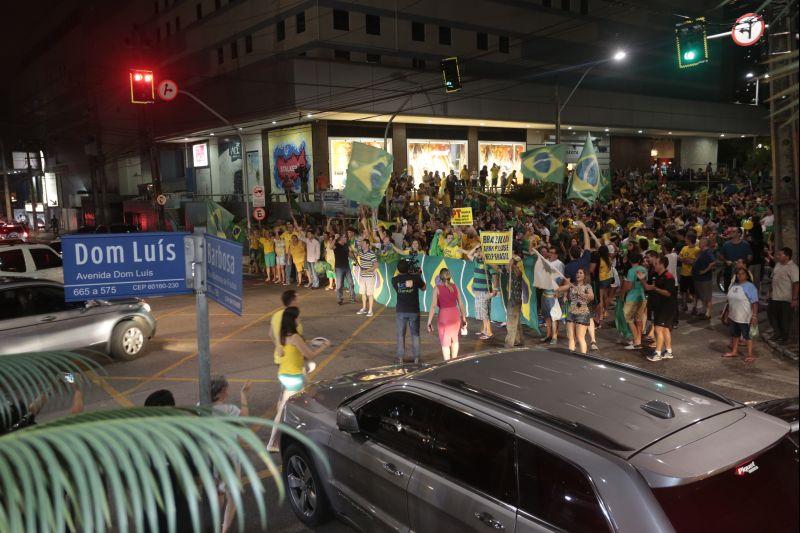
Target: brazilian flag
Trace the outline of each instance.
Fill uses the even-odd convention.
[[[343,192],[345,197],[360,204],[377,208],[383,198],[390,178],[393,165],[393,156],[387,151],[358,142],[353,142],[351,156],[347,170],[345,187]]]
[[[213,201],[207,201],[207,233],[222,238],[229,238],[232,230],[234,215],[218,203]]]
[[[612,195],[612,190],[610,170],[601,171],[601,184],[600,199],[604,201],[610,200]]]
[[[562,144],[549,145],[529,150],[521,154],[521,169],[523,177],[542,182],[548,182],[560,184],[563,183],[565,170],[566,145]]]
[[[588,135],[583,148],[570,183],[568,191],[567,198],[582,200],[589,204],[593,204],[598,198],[600,194],[602,185],[601,180],[601,174],[598,161],[590,135]]]

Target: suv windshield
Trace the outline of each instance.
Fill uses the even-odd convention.
[[[683,486],[654,489],[653,492],[676,530],[685,533],[697,532],[704,533],[739,531],[798,531],[798,448],[789,440],[785,438],[756,458],[709,478]]]

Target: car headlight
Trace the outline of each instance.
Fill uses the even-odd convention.
[[[142,302],[141,304],[142,310],[143,308],[146,312],[150,312],[151,311],[151,307],[148,303],[144,302]]]

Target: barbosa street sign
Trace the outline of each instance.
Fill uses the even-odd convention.
[[[67,235],[62,237],[62,248],[65,294],[66,301],[81,301],[93,299],[109,299],[190,293],[191,289],[187,287],[185,279],[183,233],[139,233],[135,234]]]

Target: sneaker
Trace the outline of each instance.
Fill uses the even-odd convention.
[[[344,304],[344,302],[342,301],[338,301],[338,305],[340,305],[340,306]]]
[[[596,342],[592,342],[590,346],[590,349],[594,351],[598,351],[599,350],[598,346]]]
[[[661,355],[662,359],[672,359],[674,358],[673,353],[672,351],[666,351]]]
[[[542,341],[540,342],[545,343],[549,343],[552,339],[552,337],[546,337],[540,340]]]
[[[640,345],[635,345],[631,343],[627,344],[624,349],[627,350],[639,350],[643,347]]]
[[[648,361],[655,362],[661,361],[663,357],[660,353],[656,352],[654,352],[654,353],[646,357]]]
[[[367,313],[367,309],[363,308],[362,308],[355,314],[360,315],[362,315]]]
[[[366,314],[367,317],[371,317],[373,316],[373,312],[372,311],[368,311]]]
[[[557,345],[557,339],[551,339],[548,344],[552,346]]]

